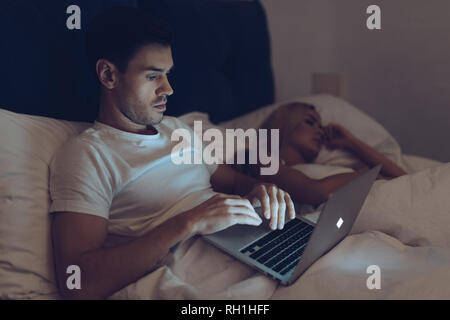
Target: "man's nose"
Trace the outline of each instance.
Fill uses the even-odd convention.
[[[157,95],[159,96],[163,95],[170,96],[173,94],[173,89],[170,84],[168,80],[167,75],[164,75],[164,77],[163,81],[161,85],[158,89],[157,91]]]

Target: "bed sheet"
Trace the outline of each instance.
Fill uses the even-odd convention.
[[[412,173],[416,172],[441,165],[443,162],[419,156],[407,154],[403,154],[401,157],[399,165],[400,164],[408,173]]]
[[[309,268],[296,283],[288,287],[279,286],[277,282],[264,276],[198,238],[193,238],[183,243],[168,259],[166,265],[113,295],[112,299],[318,299],[450,299],[450,198],[447,194],[450,187],[450,164],[441,164],[417,157],[412,158],[406,157],[405,161],[417,172],[388,181],[376,181],[349,236]],[[379,265],[381,278],[381,289],[368,290],[367,283],[369,276],[366,269],[371,265]]]
[[[292,286],[284,287],[212,247],[201,239],[191,239],[166,266],[115,294],[111,299],[219,299],[224,300],[257,299],[450,299],[450,287],[447,279],[450,279],[450,249],[434,247],[415,247],[407,246],[395,239],[377,231],[370,231],[348,237],[330,252],[315,263]],[[378,265],[380,269],[381,288],[372,290],[367,287],[368,272],[367,267],[371,265]]]

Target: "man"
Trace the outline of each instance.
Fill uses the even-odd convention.
[[[100,103],[98,117],[93,127],[70,141],[57,152],[51,164],[50,190],[52,199],[50,212],[54,214],[52,230],[56,272],[61,295],[65,298],[86,299],[105,298],[155,269],[173,246],[189,237],[217,232],[235,224],[259,225],[262,221],[251,205],[257,200],[261,203],[265,218],[270,219],[272,228],[282,228],[286,209],[292,219],[295,214],[293,204],[288,194],[274,185],[260,184],[256,180],[240,174],[225,165],[175,165],[171,160],[171,133],[178,128],[189,128],[175,118],[163,116],[168,98],[173,92],[166,76],[173,66],[170,44],[171,36],[169,29],[161,22],[133,8],[112,8],[97,17],[89,26],[87,38],[88,56],[100,83]],[[81,290],[69,290],[66,285],[67,277],[66,270],[69,265],[78,265],[81,271]],[[106,246],[107,234],[133,237],[132,241],[114,246]]]

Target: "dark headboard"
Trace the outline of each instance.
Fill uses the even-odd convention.
[[[98,96],[95,77],[88,69],[84,43],[85,30],[90,20],[103,9],[115,5],[127,5],[138,6],[169,22],[175,34],[173,53],[175,68],[169,79],[174,89],[174,95],[169,98],[167,114],[176,116],[193,111],[200,111],[209,113],[213,122],[227,120],[274,102],[274,89],[270,58],[270,44],[265,13],[259,1],[240,0],[43,0],[2,0],[0,4],[0,107],[17,112],[51,117],[75,121],[93,121],[97,112]],[[66,8],[73,3],[81,8],[82,25],[81,30],[67,30],[66,25]]]

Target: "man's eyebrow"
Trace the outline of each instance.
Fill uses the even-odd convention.
[[[148,71],[162,72],[161,73],[165,72],[169,72],[173,70],[174,68],[174,66],[173,66],[166,71],[165,69],[159,68],[152,66],[148,67],[147,67],[143,70]]]

